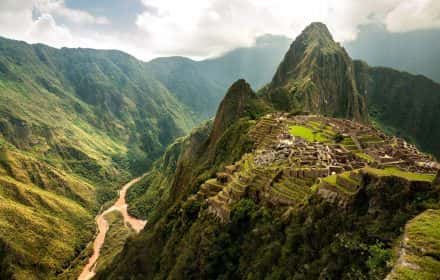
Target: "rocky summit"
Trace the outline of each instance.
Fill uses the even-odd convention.
[[[277,109],[287,111],[299,111],[315,113],[347,118],[365,122],[368,118],[365,97],[360,94],[356,83],[353,62],[340,44],[334,41],[327,27],[321,23],[312,23],[294,41],[277,70],[272,81],[268,86],[265,94]]]
[[[137,205],[161,192],[160,201],[155,208],[132,207],[131,211],[150,221],[140,236],[130,239],[116,260],[97,275],[98,279],[116,278],[130,274],[136,279],[404,279],[437,279],[440,272],[438,230],[440,202],[439,165],[433,156],[422,152],[411,142],[382,129],[385,122],[375,109],[377,104],[371,97],[383,94],[375,84],[381,78],[375,74],[378,69],[351,60],[343,48],[335,42],[325,25],[313,22],[293,43],[270,83],[255,93],[246,81],[240,79],[230,87],[220,105],[215,118],[172,145],[142,182],[131,190],[131,202]],[[401,81],[401,73],[393,73],[395,79]],[[367,108],[373,108],[371,117]]]
[[[438,280],[440,272],[440,166],[436,159],[440,154],[440,85],[426,78],[353,60],[322,23],[311,23],[292,43],[283,58],[289,39],[268,35],[257,40],[255,46],[233,50],[219,57],[198,61],[180,57],[158,58],[146,63],[119,51],[55,48],[0,38],[0,279],[299,279],[337,279]]]

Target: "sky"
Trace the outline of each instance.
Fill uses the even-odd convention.
[[[356,39],[360,27],[367,24],[382,24],[388,31],[399,33],[417,30],[440,29],[440,0],[434,0],[262,0],[0,0],[0,36],[32,43],[43,43],[55,47],[82,47],[102,49],[119,49],[145,61],[160,56],[179,55],[199,59],[218,55],[234,48],[254,45],[256,37],[266,34],[283,35],[294,39],[310,22],[319,21],[326,23],[337,42],[349,42]]]

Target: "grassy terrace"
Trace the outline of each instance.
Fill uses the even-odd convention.
[[[274,184],[271,190],[280,195],[290,200],[295,201],[302,201],[310,192],[310,186],[312,182],[296,178],[285,178],[282,180]]]
[[[322,180],[327,183],[331,185],[337,189],[337,190],[350,195],[354,193],[354,192],[342,186],[337,183],[337,177],[340,176],[341,176],[350,181],[353,181],[353,184],[356,184],[356,182],[352,180],[349,176],[350,172],[344,172],[344,173],[332,175],[324,178]],[[314,186],[313,189],[317,189],[321,186],[317,185],[319,186]]]
[[[319,132],[310,128],[304,126],[294,125],[289,127],[289,131],[291,135],[305,139],[306,141],[313,142],[317,142],[315,141],[321,142],[325,142],[329,141],[329,138],[321,132]]]
[[[377,176],[394,176],[401,177],[410,181],[424,181],[431,182],[434,180],[435,176],[434,174],[426,174],[410,172],[404,171],[400,169],[393,167],[391,167],[383,169],[377,169],[369,167],[365,167],[367,168],[362,169],[369,173],[373,174]]]
[[[367,154],[360,152],[355,153],[356,156],[365,160],[369,163],[374,162],[374,159],[372,157]]]
[[[410,181],[421,181],[432,182],[436,176],[433,174],[426,174],[410,172],[404,171],[400,169],[393,167],[382,169],[377,169],[369,167],[362,168],[362,170],[379,177],[386,176],[395,176],[403,178]],[[353,192],[342,186],[337,183],[337,177],[343,177],[344,179],[356,184],[356,183],[350,176],[351,171],[346,172],[329,176],[322,179],[325,182],[331,185],[341,192],[348,194],[353,194]],[[311,188],[316,191],[321,185],[315,185]]]
[[[416,269],[412,267],[398,265],[392,279],[403,279],[430,280],[439,279],[440,271],[440,263],[439,259],[440,255],[440,210],[427,210],[409,222],[406,228],[406,236],[408,241],[408,247],[417,249],[408,251],[409,253],[406,257],[409,262],[416,265],[420,269]]]

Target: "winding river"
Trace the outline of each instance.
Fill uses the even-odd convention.
[[[140,177],[136,178],[124,185],[119,192],[119,196],[117,201],[110,207],[104,211],[95,218],[98,228],[98,233],[94,241],[93,246],[93,253],[85,267],[83,269],[77,280],[89,280],[96,274],[95,270],[98,259],[100,255],[100,251],[103,245],[105,240],[106,234],[110,226],[104,216],[108,213],[114,211],[118,211],[122,214],[125,224],[130,226],[132,228],[138,233],[143,229],[147,221],[143,220],[137,219],[129,215],[127,209],[127,204],[125,198],[127,191],[131,186],[141,180],[143,176]]]

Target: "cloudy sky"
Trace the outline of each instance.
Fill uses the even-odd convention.
[[[293,38],[307,25],[313,21],[321,21],[327,24],[337,41],[345,42],[356,39],[359,26],[371,23],[383,24],[390,32],[404,32],[416,30],[440,28],[440,0],[428,0],[302,0],[0,0],[0,36],[22,40],[32,43],[43,43],[56,47],[82,47],[123,50],[143,60],[147,60],[158,56],[183,55],[198,59],[216,55],[236,47],[253,45],[256,37],[267,33],[283,35]]]

